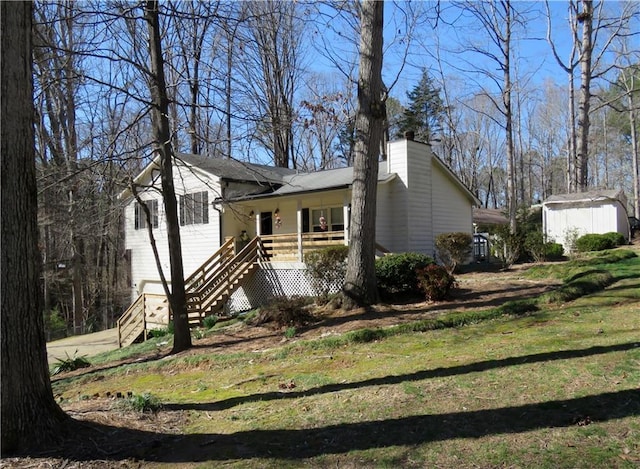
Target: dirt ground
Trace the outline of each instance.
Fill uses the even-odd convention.
[[[376,305],[371,308],[345,312],[340,310],[320,311],[316,321],[291,340],[307,340],[363,328],[375,328],[424,319],[445,311],[481,310],[501,304],[506,301],[537,296],[553,287],[554,283],[547,279],[537,281],[526,279],[522,273],[531,265],[520,265],[506,272],[494,271],[472,272],[456,275],[458,285],[449,301]],[[104,403],[99,400],[66,402],[63,409],[74,418],[72,431],[80,441],[65,441],[66,450],[59,449],[51,456],[16,458],[3,459],[0,463],[0,467],[33,468],[60,467],[72,468],[147,467],[144,463],[136,462],[135,450],[126,446],[133,434],[140,442],[140,431],[152,435],[160,426],[165,434],[178,433],[181,426],[180,416],[172,412],[160,412],[152,419],[141,419],[137,416],[123,411],[105,411]],[[248,326],[237,324],[218,334],[194,341],[194,347],[180,355],[188,355],[219,352],[261,351],[280,346],[287,342],[282,331],[266,327]],[[55,376],[54,380],[75,375],[82,375],[129,362],[158,359],[166,355],[170,350],[160,349],[147,355],[100,366],[94,366]],[[104,425],[111,429],[121,427],[116,434],[111,433],[105,437]],[[94,451],[98,440],[100,451],[87,458],[86,451]],[[91,443],[92,449],[87,447],[87,437]],[[82,425],[81,432],[76,431],[78,425]],[[109,340],[109,334],[100,340]],[[150,440],[149,445],[157,444]],[[72,347],[80,345],[75,342]],[[61,451],[65,456],[59,457]]]
[[[450,300],[438,302],[406,302],[394,304],[381,304],[367,309],[363,308],[350,311],[336,310],[322,310],[314,312],[319,320],[298,333],[294,340],[310,340],[334,334],[340,334],[358,329],[384,327],[424,319],[445,311],[454,311],[479,310],[494,307],[510,300],[535,297],[553,288],[554,282],[547,279],[537,281],[524,278],[523,272],[532,264],[523,264],[505,272],[498,271],[465,273],[456,276],[458,286],[453,292]],[[226,351],[259,351],[275,347],[286,342],[282,330],[274,330],[268,327],[248,327],[240,325],[221,334],[194,341],[195,349],[184,353],[189,354],[201,353],[205,350],[210,352],[212,347]]]

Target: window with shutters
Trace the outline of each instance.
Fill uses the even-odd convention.
[[[134,222],[136,230],[143,229],[147,229],[147,217],[145,211],[142,207],[139,202],[135,202],[135,220]],[[144,202],[150,213],[151,224],[153,228],[157,228],[159,223],[158,214],[158,200],[148,200]]]
[[[205,224],[209,224],[208,197],[208,192],[205,191],[201,192],[191,193],[180,196],[180,225]]]

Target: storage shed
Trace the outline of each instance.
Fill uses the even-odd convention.
[[[566,253],[571,252],[574,243],[577,238],[585,234],[601,234],[611,232],[621,233],[628,240],[630,236],[630,230],[627,209],[627,198],[622,190],[599,190],[587,192],[554,195],[543,201],[543,230],[546,240],[561,243]]]

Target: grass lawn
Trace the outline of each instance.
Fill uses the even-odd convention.
[[[360,341],[334,337],[289,343],[258,353],[250,351],[230,354],[218,348],[180,357],[122,365],[55,380],[52,385],[62,407],[76,419],[92,422],[120,445],[96,452],[96,462],[84,457],[87,465],[108,461],[109,467],[170,467],[199,468],[219,467],[456,468],[640,468],[640,257],[620,257],[531,268],[528,277],[563,279],[570,296],[537,298],[535,310],[519,314],[489,315],[459,327],[386,329]],[[112,399],[117,391],[156,400],[162,405],[159,411],[142,413],[121,406],[127,399]],[[592,290],[577,282],[590,278],[601,287]]]

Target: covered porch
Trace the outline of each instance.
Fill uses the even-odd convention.
[[[333,246],[348,245],[349,234],[350,204],[351,190],[346,188],[319,194],[315,193],[285,197],[259,197],[233,201],[233,203],[221,204],[218,209],[221,213],[221,231],[224,240],[235,238],[236,250],[241,250],[252,238],[259,237],[262,243],[268,261],[302,263],[306,252]]]

